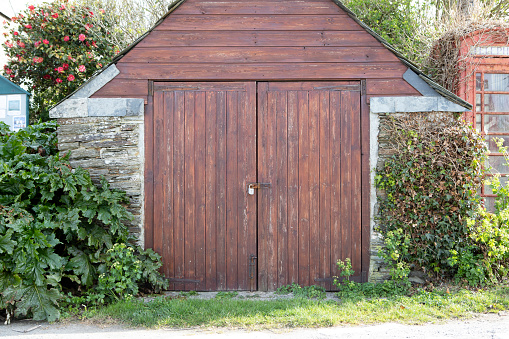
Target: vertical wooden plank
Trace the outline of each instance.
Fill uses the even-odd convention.
[[[163,223],[164,227],[163,232],[163,267],[166,277],[174,277],[174,250],[173,217],[173,143],[174,132],[173,129],[174,105],[174,92],[164,92],[164,118],[165,140],[163,140],[164,149],[164,163],[163,161],[165,173],[163,180],[165,185],[163,202],[165,207],[165,211],[163,219]],[[174,289],[174,284],[170,284],[170,289]]]
[[[268,291],[268,248],[267,244],[268,238],[268,223],[269,195],[267,190],[260,190],[256,193],[258,196],[258,289],[261,291]],[[257,145],[258,157],[258,181],[265,181],[268,177],[267,170],[268,154],[267,156],[268,110],[268,83],[260,82],[258,85],[258,133],[259,133]]]
[[[319,238],[321,243],[320,250],[320,278],[330,278],[331,261],[330,250],[331,243],[330,226],[330,191],[330,151],[330,103],[329,92],[323,91],[320,94],[320,115],[319,120],[320,150],[320,208],[320,212]],[[325,287],[328,291],[332,287],[330,282],[325,282],[319,285]]]
[[[196,197],[195,176],[195,92],[186,91],[185,96],[185,224],[185,265],[186,279],[196,279],[196,253],[195,240],[196,234],[195,230],[196,224],[195,197]],[[186,283],[185,290],[192,290],[196,288],[195,284]]]
[[[297,91],[288,91],[288,130],[287,134],[288,138],[288,226],[288,284],[299,282],[299,185],[299,112]]]
[[[184,263],[185,255],[185,236],[184,232],[185,212],[185,189],[184,185],[185,181],[185,145],[184,141],[185,135],[185,93],[182,91],[175,91],[175,106],[174,129],[175,134],[174,139],[174,151],[173,155],[174,165],[174,171],[173,175],[174,183],[173,208],[174,212],[173,225],[174,225],[175,265],[175,278],[182,279],[184,278],[185,267]],[[175,283],[175,290],[183,290],[185,284]]]
[[[320,148],[319,121],[320,95],[320,91],[310,91],[309,94],[309,177],[309,207],[310,213],[309,218],[309,275],[309,282],[311,285],[316,284],[315,279],[319,278],[320,257],[319,257],[322,241],[319,236],[319,216],[320,204],[319,186],[320,160],[319,156]]]
[[[154,138],[157,142],[157,156],[154,157],[154,221],[154,251],[162,255],[164,224],[164,213],[165,209],[164,202],[164,193],[165,183],[163,182],[166,169],[164,165],[165,161],[166,146],[164,143],[165,138],[164,109],[164,92],[156,92],[154,95]]]
[[[362,190],[362,227],[362,246],[361,253],[362,251],[361,267],[362,275],[361,277],[363,282],[367,282],[370,263],[370,240],[371,236],[370,227],[370,193],[371,189],[370,174],[370,166],[375,164],[370,164],[370,110],[366,100],[366,96],[362,94],[361,99],[361,143],[362,153],[361,157],[362,169],[362,184],[361,182]]]
[[[288,208],[287,204],[288,194],[288,124],[287,97],[287,91],[277,92],[276,133],[276,138],[277,142],[276,149],[277,172],[275,177],[277,181],[277,259],[277,287],[287,285],[288,283]]]
[[[227,139],[227,207],[226,211],[227,223],[226,246],[227,254],[227,289],[232,290],[236,289],[237,281],[237,229],[238,225],[237,204],[238,191],[237,170],[238,161],[237,157],[238,135],[237,128],[238,92],[227,92],[227,127],[226,131]]]
[[[246,116],[248,111],[247,102],[247,93],[239,91],[238,96],[237,121],[238,141],[237,154],[238,166],[237,171],[238,175],[237,179],[238,189],[238,201],[237,208],[238,224],[237,235],[237,281],[236,290],[248,290],[248,273],[249,269],[248,264],[248,226],[247,203],[247,183],[246,178],[248,170],[246,164],[249,156],[247,153],[249,150],[248,145],[249,139],[248,134],[249,128],[246,124]]]
[[[227,185],[226,168],[227,151],[226,130],[226,91],[221,91],[217,93],[217,169],[217,209],[216,222],[217,232],[216,239],[217,243],[216,247],[217,251],[217,290],[226,290],[226,273],[227,267],[226,263],[227,259],[226,252],[226,222],[227,224],[226,213],[227,208],[226,201],[226,189]]]
[[[299,209],[299,283],[305,286],[309,286],[309,256],[310,252],[309,243],[310,210],[309,191],[309,121],[308,92],[299,90],[298,95],[299,123]]]
[[[277,223],[277,189],[279,185],[276,175],[277,139],[276,131],[277,127],[276,115],[277,109],[277,93],[269,91],[267,100],[268,106],[266,120],[266,139],[266,163],[261,166],[266,166],[267,171],[267,175],[263,182],[271,183],[272,187],[268,189],[259,190],[268,195],[267,209],[268,215],[266,220],[267,224],[267,274],[267,282],[268,290],[275,290],[277,287],[277,257],[278,253],[277,246],[278,242]]]
[[[153,114],[154,116],[153,96],[149,96],[148,103],[146,108],[144,133],[145,137],[145,161],[144,178],[145,200],[145,224],[144,228],[145,236],[144,243],[146,248],[153,248],[154,244],[154,233],[153,229],[154,223],[153,216],[154,218],[154,172],[153,174],[154,166],[153,162],[154,158],[154,129]]]
[[[256,182],[257,176],[257,131],[256,127],[257,123],[257,99],[256,94],[257,90],[255,82],[246,84],[246,93],[244,123],[246,127],[243,138],[245,142],[246,157],[245,166],[245,185],[251,182]],[[254,196],[247,196],[244,212],[247,219],[247,237],[246,241],[247,255],[257,255],[258,251],[257,234],[257,198],[255,194]],[[253,269],[253,281],[248,281],[248,289],[257,288],[257,272],[256,265]],[[246,273],[249,274],[249,268]]]
[[[205,118],[206,100],[206,94],[203,90],[195,94],[195,174],[195,187],[196,191],[195,202],[196,223],[195,227],[196,231],[195,236],[196,260],[196,279],[202,281],[192,289],[203,291],[206,287],[206,274],[205,270],[206,264],[206,245],[205,241],[206,237],[206,212],[205,208],[206,200],[206,159],[205,155],[206,151],[206,122]]]
[[[348,105],[350,105],[348,92],[341,92],[341,102],[342,102],[340,114],[341,114],[341,188],[341,239],[341,259],[345,261],[346,257],[351,259],[351,231],[352,227],[351,208],[351,200],[352,196],[351,183],[351,173],[352,169],[351,162],[352,137],[351,124],[351,113],[348,108]]]
[[[341,97],[340,92],[332,91],[330,95],[330,156],[331,162],[330,167],[331,189],[331,273],[334,275],[336,271],[334,263],[339,259],[341,259],[341,224],[340,222],[343,217],[341,214],[341,201],[342,199],[340,186],[341,174],[341,151],[343,146],[341,142],[341,126],[340,115]]]
[[[217,132],[218,128],[217,119],[217,93],[213,91],[208,91],[206,97],[206,229],[205,233],[206,243],[206,290],[217,290],[216,263],[217,246],[216,237],[216,225],[217,217],[216,212],[218,208],[216,204],[217,186],[217,171],[216,167],[217,155]]]
[[[348,92],[348,105],[345,105],[351,118],[351,138],[352,142],[351,147],[351,219],[352,226],[351,233],[351,255],[353,268],[356,276],[361,275],[361,241],[362,237],[361,226],[361,201],[362,197],[361,176],[362,172],[361,153],[361,148],[360,97],[360,92],[353,92]]]

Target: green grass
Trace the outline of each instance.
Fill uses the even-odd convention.
[[[131,326],[155,328],[160,327],[186,328],[195,327],[221,327],[255,329],[307,327],[327,327],[346,324],[365,324],[387,322],[397,322],[415,324],[440,321],[452,318],[464,318],[473,316],[477,313],[494,312],[509,309],[509,287],[501,287],[490,290],[473,292],[464,290],[449,294],[441,292],[418,292],[410,297],[397,297],[373,299],[320,301],[301,298],[285,299],[269,301],[226,298],[208,300],[159,297],[147,303],[136,299],[120,302],[98,310],[85,316],[99,321],[107,319],[119,321]]]

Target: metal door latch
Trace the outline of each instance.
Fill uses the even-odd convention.
[[[255,189],[268,188],[272,187],[270,183],[250,183],[252,184],[248,184],[248,194],[250,195],[254,195],[255,191]]]

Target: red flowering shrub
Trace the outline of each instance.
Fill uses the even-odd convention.
[[[74,91],[96,71],[109,62],[118,49],[104,38],[109,34],[110,26],[106,21],[99,25],[95,24],[102,13],[94,13],[87,7],[76,6],[69,4],[67,0],[57,0],[52,3],[44,3],[40,5],[30,6],[21,14],[14,18],[8,33],[4,33],[7,39],[3,47],[10,60],[3,68],[4,75],[17,84],[30,88],[32,92],[31,120],[47,119],[49,108]]]

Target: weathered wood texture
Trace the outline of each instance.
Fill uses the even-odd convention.
[[[256,182],[256,130],[251,127],[256,125],[255,83],[238,84],[218,83],[210,84],[189,83],[180,85],[173,83],[168,86],[155,86],[153,128],[147,128],[147,138],[152,157],[149,162],[153,170],[153,182],[146,183],[147,202],[146,213],[153,216],[152,227],[146,228],[153,233],[146,235],[154,249],[163,256],[163,273],[171,279],[183,279],[170,287],[179,290],[247,290],[250,286],[248,260],[250,254],[256,255],[256,201],[254,196],[248,196],[246,188],[249,182]]]
[[[330,0],[314,0],[310,1],[296,0],[257,0],[253,1],[223,0],[211,1],[187,0],[116,64],[121,73],[93,96],[96,97],[134,97],[148,100],[148,80],[175,81],[189,80],[193,81],[266,80],[344,80],[367,79],[367,88],[369,96],[412,95],[420,94],[401,78],[407,68],[390,52]]]
[[[258,90],[258,171],[259,181],[273,184],[270,189],[263,189],[258,192],[259,276],[259,290],[273,290],[281,286],[293,283],[308,285],[318,284],[330,290],[335,288],[331,285],[332,277],[339,275],[335,265],[338,259],[351,258],[356,280],[361,281],[362,263],[362,195],[369,195],[369,189],[362,191],[361,136],[360,82],[329,83],[260,83]]]

